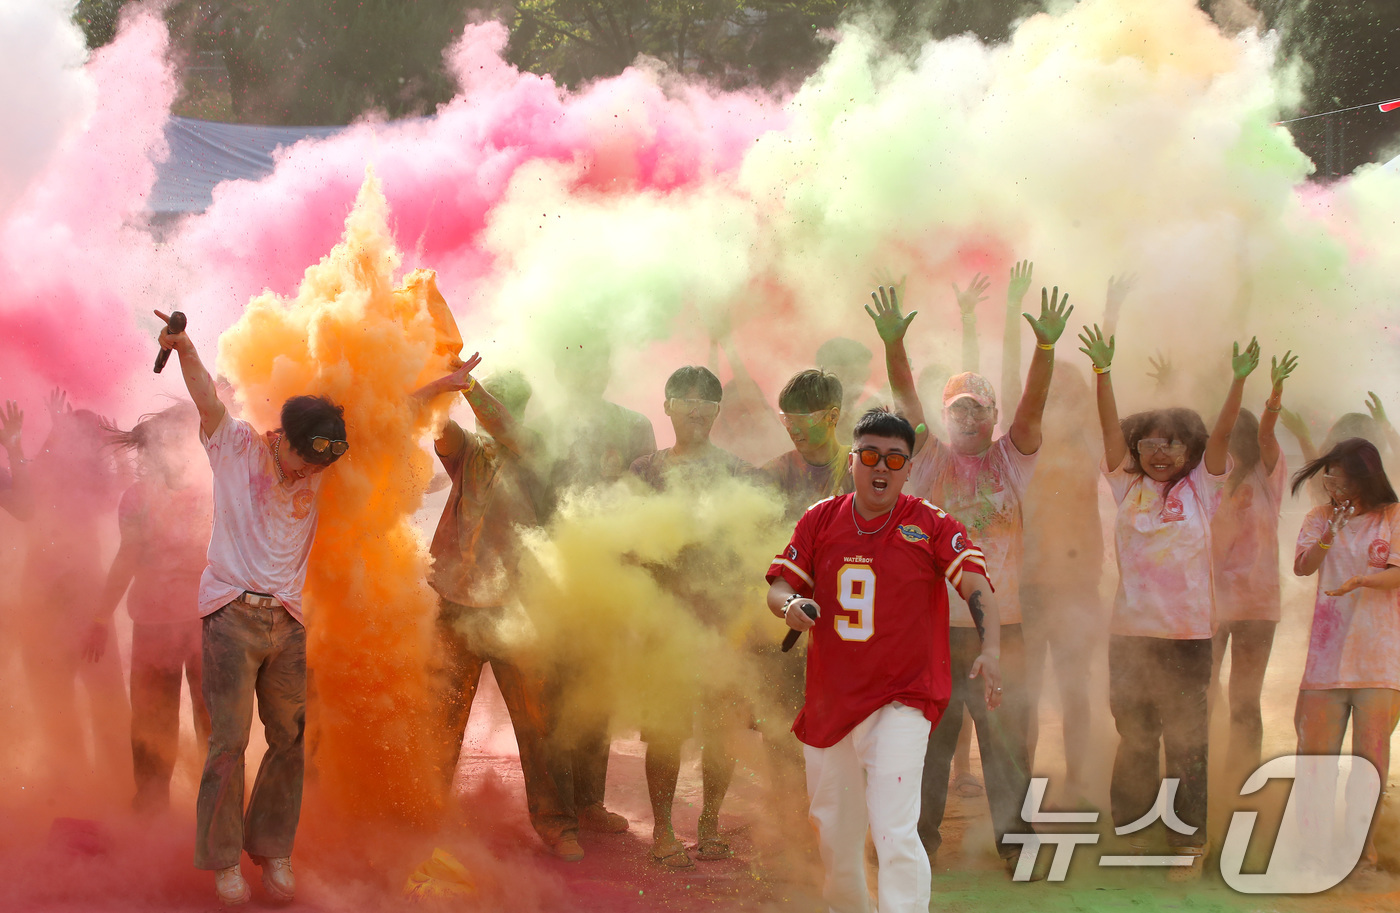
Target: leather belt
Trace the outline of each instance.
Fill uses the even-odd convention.
[[[278,608],[283,605],[273,596],[245,591],[237,600],[249,606],[258,608],[271,609]]]

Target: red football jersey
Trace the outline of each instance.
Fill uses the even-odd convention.
[[[966,570],[987,575],[985,556],[967,537],[964,525],[929,502],[902,494],[882,529],[877,521],[861,521],[864,527],[877,526],[878,532],[857,531],[852,493],[821,500],[804,513],[785,552],[774,559],[766,578],[771,582],[780,576],[822,608],[808,646],[805,704],[791,728],[802,743],[822,749],[834,745],[875,710],[893,701],[919,709],[935,725],[951,695],[947,580],[956,588]]]

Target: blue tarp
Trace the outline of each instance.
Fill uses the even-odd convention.
[[[341,126],[311,127],[279,127],[223,123],[171,116],[166,124],[165,133],[169,148],[169,158],[157,166],[157,179],[150,198],[149,209],[155,216],[167,218],[204,211],[211,203],[214,186],[224,180],[241,179],[257,180],[271,173],[274,167],[273,153],[277,148],[290,146],[307,137],[326,138],[346,128]]]

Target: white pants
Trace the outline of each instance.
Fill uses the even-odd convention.
[[[921,801],[922,773],[931,725],[920,711],[894,702],[874,711],[843,739],[826,750],[804,746],[811,817],[817,829],[825,874],[824,897],[832,913],[869,913],[870,901],[864,862],[865,837],[868,826],[878,854],[878,913],[927,913],[931,897],[931,867],[917,830]]]

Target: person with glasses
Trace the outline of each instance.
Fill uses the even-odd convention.
[[[433,562],[428,580],[440,599],[434,634],[442,661],[433,678],[442,729],[440,769],[447,791],[451,792],[474,697],[484,664],[490,663],[515,733],[531,823],[550,853],[568,862],[582,859],[577,816],[561,807],[557,785],[569,769],[561,747],[551,735],[552,712],[543,660],[520,646],[508,644],[498,633],[503,622],[519,620],[520,530],[538,526],[539,481],[533,465],[543,451],[539,436],[521,421],[533,391],[519,371],[502,371],[478,382],[472,373],[481,360],[475,355],[454,372],[424,386],[414,396],[425,405],[443,393],[460,392],[476,419],[478,430],[472,433],[448,418],[433,445],[453,486],[429,547]]]
[[[703,366],[685,366],[674,371],[665,384],[664,412],[671,420],[676,444],[635,460],[630,472],[658,492],[675,486],[698,492],[719,479],[751,475],[752,466],[710,442],[710,432],[719,413],[723,389],[716,375]],[[641,734],[647,745],[645,770],[653,816],[652,860],[671,869],[688,868],[695,863],[674,832],[671,813],[679,775],[681,748],[693,729],[693,713],[682,711],[674,720],[650,723]],[[702,688],[698,698],[701,731],[702,805],[697,831],[696,858],[706,861],[728,858],[733,852],[719,832],[719,813],[736,764],[726,742],[726,703],[732,703],[732,695],[708,692]],[[723,610],[713,605],[704,588],[706,555],[700,550],[684,550],[672,567],[653,570],[663,584],[692,608],[700,619],[719,617]]]
[[[1307,657],[1295,711],[1298,755],[1339,755],[1349,720],[1352,730],[1351,753],[1369,760],[1379,772],[1382,792],[1377,804],[1384,800],[1389,769],[1391,737],[1400,716],[1400,569],[1400,500],[1386,475],[1378,448],[1368,440],[1353,438],[1341,441],[1317,459],[1308,462],[1292,479],[1294,496],[1312,479],[1319,479],[1328,499],[1307,514],[1297,540],[1294,569],[1296,576],[1319,575]],[[1358,870],[1368,875],[1379,872],[1374,833],[1368,833]]]
[[[951,619],[950,646],[954,687],[949,706],[930,738],[924,771],[920,834],[930,855],[936,854],[942,843],[941,827],[946,808],[950,772],[966,709],[976,729],[996,848],[1009,873],[1015,869],[1021,845],[1004,843],[1005,834],[1024,832],[1020,812],[1029,782],[1027,743],[1030,711],[1024,676],[1024,647],[1019,600],[1023,529],[1022,505],[1042,441],[1041,425],[1054,367],[1054,348],[1073,309],[1064,295],[1044,288],[1039,318],[1025,313],[1037,343],[1025,386],[1007,434],[994,437],[998,416],[996,394],[987,378],[969,371],[951,377],[943,391],[943,414],[949,440],[944,442],[928,434],[903,339],[916,312],[902,314],[895,290],[882,288],[872,294],[873,306],[866,307],[885,346],[888,375],[898,405],[916,426],[911,489],[957,518],[985,551],[990,572],[999,583],[1001,669],[1005,691],[1001,711],[995,716],[967,677],[981,650],[985,622],[971,606],[958,606]]]
[[[1191,858],[1188,864],[1171,868],[1172,879],[1199,878],[1206,843],[1208,711],[1214,617],[1211,525],[1233,464],[1229,451],[1230,438],[1239,413],[1245,381],[1259,363],[1259,344],[1253,339],[1242,353],[1236,342],[1231,362],[1233,380],[1211,432],[1195,411],[1179,408],[1151,410],[1119,419],[1110,371],[1116,343],[1096,326],[1079,337],[1096,373],[1096,394],[1105,454],[1103,470],[1118,506],[1114,537],[1120,578],[1110,623],[1109,702],[1120,738],[1111,779],[1111,811],[1115,827],[1126,827],[1152,813],[1165,777],[1177,779],[1174,815],[1189,833],[1170,828],[1166,840],[1174,852]],[[1128,840],[1139,852],[1149,846],[1151,832],[1139,828]],[[1158,762],[1165,751],[1165,768]]]
[[[325,396],[297,395],[282,404],[280,428],[260,434],[249,423],[229,415],[189,335],[162,327],[158,340],[162,349],[178,353],[183,379],[199,414],[200,434],[213,474],[214,521],[198,598],[202,633],[203,691],[212,729],[196,804],[195,868],[215,871],[215,892],[226,905],[245,904],[252,896],[238,864],[244,850],[262,869],[262,885],[273,900],[287,903],[295,897],[295,881],[290,861],[302,800],[306,703],[306,634],[302,614],[302,594],[317,524],[317,500],[323,473],[349,449],[343,409]],[[248,806],[244,808],[244,757],[251,725],[255,693],[267,743]]]
[[[793,630],[810,632],[804,704],[792,727],[804,747],[811,820],[816,828],[825,875],[823,893],[828,909],[848,913],[870,909],[864,853],[867,830],[877,851],[879,909],[884,913],[927,913],[930,903],[932,871],[918,831],[922,774],[930,731],[948,705],[951,690],[947,588],[950,584],[985,620],[985,638],[970,670],[990,708],[1001,700],[998,607],[983,555],[960,522],[928,501],[904,493],[917,434],[905,417],[876,408],[856,422],[851,465],[855,492],[826,498],[809,508],[797,523],[790,542],[769,567],[767,606]]]

